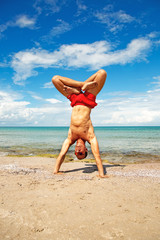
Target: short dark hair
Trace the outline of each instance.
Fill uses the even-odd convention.
[[[85,159],[87,157],[88,153],[86,150],[85,155]]]

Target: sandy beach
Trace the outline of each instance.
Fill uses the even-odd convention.
[[[61,175],[53,175],[52,172],[55,160],[54,158],[38,157],[0,157],[0,240],[10,239],[19,240],[30,240],[35,239],[42,240],[46,239],[51,240],[80,240],[115,239],[138,240],[160,240],[160,163],[128,164],[115,165],[104,163],[104,167],[110,177],[106,179],[101,179],[97,177],[97,169],[95,163],[75,162],[67,162],[62,165],[62,170],[66,172]]]

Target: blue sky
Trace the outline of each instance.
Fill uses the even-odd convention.
[[[26,1],[16,0],[14,2],[10,0],[0,1],[0,126],[69,126],[70,122],[71,109],[70,104],[67,99],[56,90],[51,83],[52,75],[60,75],[69,77],[79,81],[83,81],[102,67],[108,74],[107,81],[104,87],[97,97],[98,106],[92,112],[92,121],[95,126],[135,126],[160,125],[160,15],[160,1],[152,0],[140,0],[130,1],[126,0],[112,1],[102,0],[98,1],[64,0],[60,1],[54,0],[30,0]]]

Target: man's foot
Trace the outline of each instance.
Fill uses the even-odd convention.
[[[97,175],[97,177],[102,178],[109,178],[111,176],[107,175]]]
[[[80,88],[73,88],[68,86],[64,86],[63,90],[68,94],[70,94],[68,95],[75,93],[73,94],[78,94],[82,91],[81,90]]]
[[[86,82],[82,88],[82,91],[86,91],[90,89],[96,88],[98,86],[97,82],[93,82],[95,81],[91,82]]]
[[[64,171],[60,171],[56,172],[52,172],[55,174],[60,175],[64,173]]]

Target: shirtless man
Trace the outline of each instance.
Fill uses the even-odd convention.
[[[71,105],[73,108],[71,117],[71,121],[67,139],[63,142],[62,148],[56,162],[54,169],[54,174],[62,173],[59,170],[61,165],[70,146],[77,141],[75,149],[75,154],[78,159],[82,159],[86,157],[88,151],[85,145],[86,140],[91,146],[91,149],[96,161],[97,166],[99,174],[99,177],[104,178],[109,176],[104,174],[104,171],[101,158],[100,156],[98,142],[96,137],[94,133],[94,129],[90,117],[91,109],[97,105],[95,101],[97,95],[101,90],[105,82],[107,75],[105,71],[101,69],[90,77],[84,82],[76,81],[69,78],[58,76],[57,75],[52,78],[52,82],[59,92],[61,93],[71,101]]]

